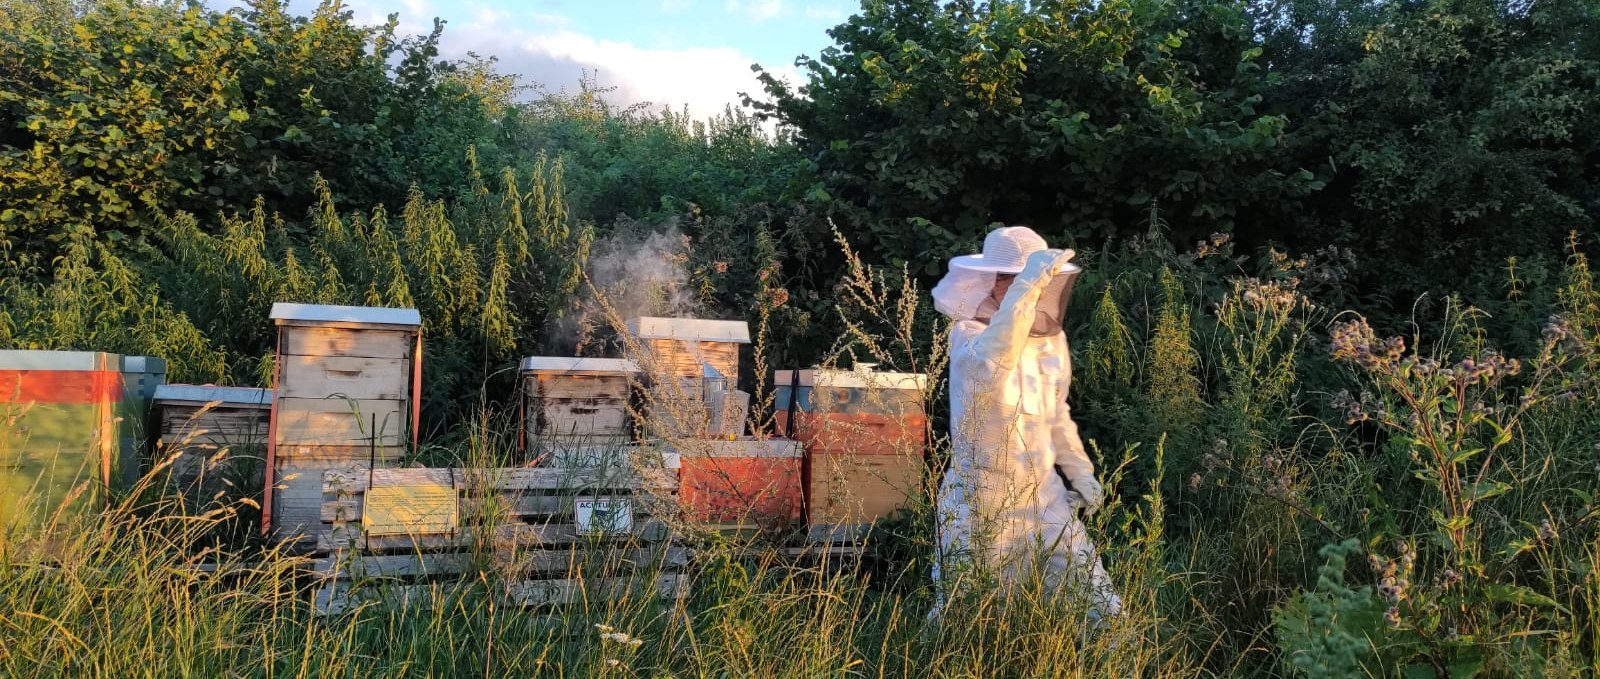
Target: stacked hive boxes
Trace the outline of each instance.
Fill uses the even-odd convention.
[[[747,323],[736,321],[644,317],[629,321],[628,328],[641,345],[642,363],[653,377],[649,403],[652,434],[667,441],[680,458],[680,499],[689,519],[722,527],[746,527],[779,524],[800,519],[801,499],[801,449],[794,441],[744,437],[750,394],[737,389],[741,345],[751,342]]]
[[[404,456],[407,442],[415,443],[420,368],[420,314],[414,309],[377,308],[277,303],[270,312],[279,329],[277,364],[266,482],[270,495],[264,509],[264,526],[282,540],[298,538],[297,547],[314,544],[310,536],[320,527],[323,473],[329,470],[394,466]]]
[[[153,400],[159,415],[158,463],[173,455],[168,475],[175,487],[193,500],[206,501],[220,491],[258,487],[262,477],[259,461],[264,455],[273,395],[271,389],[181,384],[166,384],[154,390]]]
[[[631,421],[628,409],[633,383],[640,371],[635,362],[617,359],[544,357],[527,357],[521,365],[526,397],[523,421],[524,443],[535,464],[549,464],[583,458],[591,453],[615,449],[632,441]]]
[[[806,518],[814,528],[857,527],[891,515],[928,481],[925,456],[927,418],[924,397],[928,377],[922,374],[875,372],[867,364],[856,370],[827,370],[775,371],[777,428],[781,432],[788,432],[805,446]]]

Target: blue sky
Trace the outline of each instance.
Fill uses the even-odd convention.
[[[719,113],[725,104],[737,104],[740,90],[758,95],[760,89],[748,66],[754,62],[797,82],[793,59],[800,54],[815,56],[831,42],[825,31],[859,9],[856,0],[417,0],[345,0],[360,23],[381,23],[390,12],[398,13],[402,32],[427,33],[435,16],[447,21],[441,45],[446,56],[461,57],[469,51],[498,58],[502,71],[515,72],[552,89],[571,88],[586,70],[604,85],[617,87],[612,98],[623,105],[647,101],[658,107],[688,108],[697,118]],[[303,14],[315,6],[315,0],[292,0],[291,8]]]

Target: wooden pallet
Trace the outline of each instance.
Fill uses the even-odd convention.
[[[428,607],[455,588],[480,579],[474,590],[504,604],[533,607],[587,606],[623,598],[683,599],[689,591],[683,571],[689,559],[662,518],[676,506],[677,480],[674,470],[538,468],[464,469],[415,469],[329,470],[323,477],[322,530],[317,534],[318,613],[336,614],[371,601]],[[608,508],[616,520],[607,524],[602,518]],[[484,572],[491,578],[469,577]]]

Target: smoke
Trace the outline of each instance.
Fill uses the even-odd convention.
[[[610,235],[594,242],[585,270],[590,282],[580,290],[578,304],[558,322],[557,334],[564,350],[574,351],[574,355],[614,355],[616,347],[609,345],[614,332],[601,305],[602,299],[625,321],[641,316],[686,317],[701,315],[705,309],[691,281],[690,241],[671,221],[657,228],[640,228],[622,224]]]

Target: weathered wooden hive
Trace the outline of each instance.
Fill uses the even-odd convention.
[[[925,459],[927,415],[923,400],[928,378],[926,374],[875,372],[869,364],[852,371],[820,369],[774,372],[776,428],[801,442],[805,449],[806,517],[814,527],[857,527],[891,515],[927,480],[927,465]]]
[[[296,546],[309,547],[320,524],[323,474],[329,470],[394,466],[404,456],[408,443],[415,445],[419,402],[416,392],[420,386],[420,314],[414,309],[276,303],[270,313],[278,328],[277,362],[265,481],[269,496],[263,507],[264,527],[280,539],[296,539]]]
[[[264,456],[269,427],[273,393],[271,389],[182,384],[166,384],[156,388],[153,395],[154,406],[159,415],[159,442],[156,462],[175,455],[167,474],[175,487],[189,497],[204,502],[220,491],[259,487],[262,479],[261,460]]]
[[[105,488],[124,488],[139,472],[138,449],[127,444],[131,442],[121,356],[109,353],[69,351],[0,350],[0,530],[37,524],[42,517],[56,513],[70,498],[78,498],[68,510],[73,513],[97,506],[105,499]],[[75,496],[74,488],[85,483],[87,492]]]
[[[628,332],[640,341],[642,351],[648,356],[649,366],[662,377],[671,376],[697,383],[704,379],[706,363],[712,367],[732,385],[736,383],[739,373],[739,353],[741,345],[750,343],[748,324],[742,321],[641,317],[627,321]]]
[[[631,441],[633,437],[628,405],[641,369],[633,361],[599,358],[526,357],[520,366],[525,392],[523,423],[525,449],[531,458],[542,464],[596,449],[615,448]]]
[[[730,407],[736,409],[738,402],[737,384],[740,371],[740,348],[750,342],[748,325],[741,321],[641,317],[628,321],[628,330],[639,342],[641,363],[650,384],[647,401],[650,414],[649,434],[665,438],[702,437],[731,432],[742,432],[742,424],[724,416]]]

